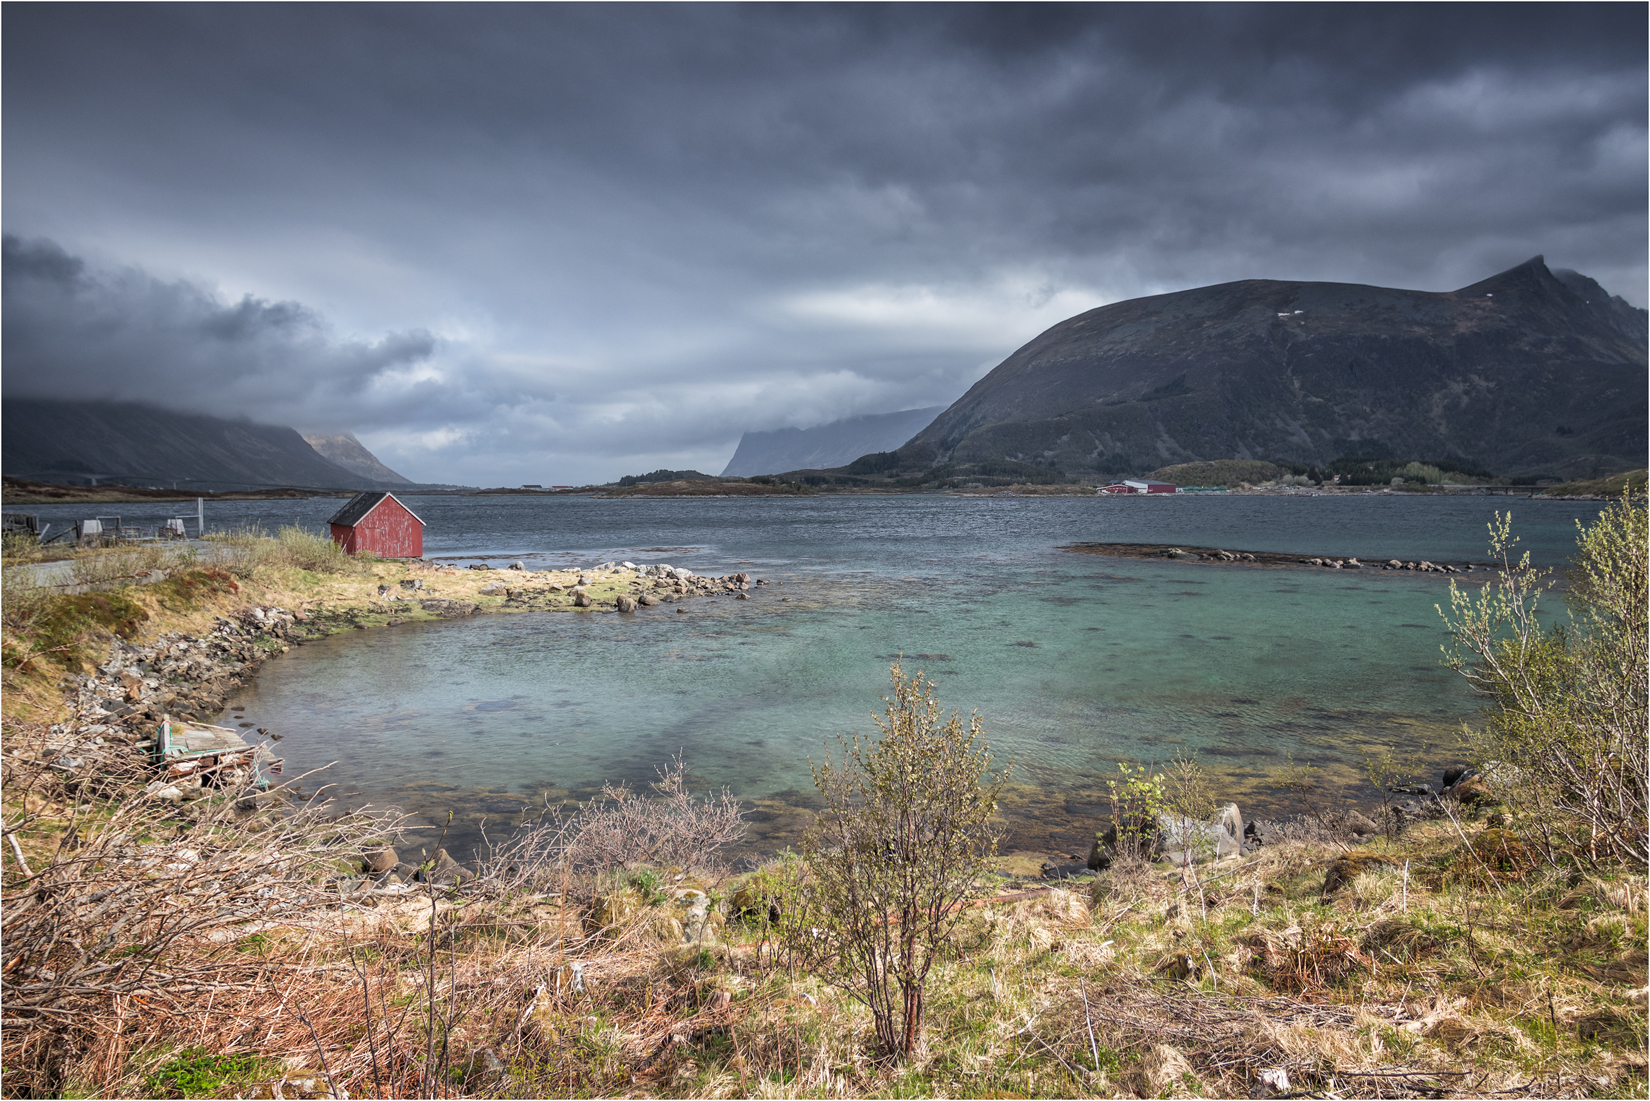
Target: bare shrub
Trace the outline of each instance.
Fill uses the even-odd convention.
[[[44,745],[32,753],[16,745],[16,727],[2,765],[8,800],[4,825],[10,865],[0,892],[0,987],[6,1006],[3,1029],[9,1091],[39,1093],[65,1089],[64,1068],[107,1020],[119,1018],[135,998],[157,1006],[178,1005],[230,983],[246,968],[231,944],[261,923],[287,922],[339,900],[321,881],[358,855],[364,839],[395,834],[395,822],[361,815],[331,818],[331,807],[319,801],[280,810],[243,810],[234,784],[178,807],[144,796],[141,763],[129,754],[124,772],[119,757],[84,762],[71,776],[58,766],[81,747]],[[18,838],[35,850],[32,862]]]
[[[489,843],[481,862],[482,878],[497,884],[545,890],[573,871],[588,873],[646,864],[700,869],[711,867],[719,850],[743,837],[746,827],[737,801],[726,788],[717,796],[696,797],[688,790],[684,760],[679,754],[651,785],[657,797],[646,798],[623,784],[605,786],[601,797],[568,816],[554,809],[503,839]]]
[[[78,553],[72,561],[71,572],[76,583],[89,586],[113,584],[141,579],[156,571],[166,571],[194,558],[193,549],[186,549],[182,552],[157,544],[130,544],[109,549]]]
[[[881,739],[842,741],[842,762],[814,765],[814,779],[827,804],[802,844],[819,904],[822,965],[835,983],[871,1010],[880,1043],[886,1053],[911,1056],[921,1036],[925,982],[936,955],[960,919],[962,902],[995,853],[999,834],[991,822],[1005,774],[986,783],[991,758],[977,712],[965,729],[957,712],[945,720],[931,684],[919,673],[908,680],[897,662],[891,667],[892,698],[886,698],[886,718],[877,718]]]
[[[3,618],[5,626],[19,631],[27,628],[43,608],[50,593],[48,587],[41,585],[34,570],[28,566],[6,568],[0,581],[0,614]]]

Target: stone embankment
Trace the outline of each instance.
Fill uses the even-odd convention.
[[[232,692],[244,685],[262,660],[289,649],[289,642],[297,640],[310,616],[277,607],[255,607],[215,620],[212,629],[200,637],[175,631],[145,644],[117,640],[95,673],[68,678],[65,684],[71,719],[49,726],[46,739],[37,746],[21,746],[15,751],[46,755],[60,771],[71,774],[129,770],[135,763],[152,759],[155,732],[164,716],[206,722],[220,713]]]
[[[1394,559],[1378,561],[1349,556],[1307,556],[1259,551],[1255,552],[1231,551],[1217,548],[1176,546],[1136,543],[1084,543],[1069,544],[1061,549],[1082,553],[1114,557],[1165,559],[1180,561],[1296,568],[1303,566],[1337,569],[1385,570],[1451,574],[1468,573],[1481,568],[1469,563],[1435,563],[1423,560],[1409,561]]]

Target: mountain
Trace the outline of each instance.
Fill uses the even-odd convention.
[[[381,462],[350,433],[327,435],[305,433],[301,436],[321,457],[334,464],[374,483],[379,487],[394,485],[412,485],[410,481]]]
[[[789,428],[760,432],[746,432],[722,475],[744,477],[805,469],[825,469],[845,465],[861,455],[897,448],[931,422],[944,407],[936,406],[890,413],[861,415],[806,429]]]
[[[0,404],[0,463],[7,475],[56,484],[122,483],[127,485],[219,490],[282,487],[330,489],[376,488],[374,480],[325,459],[293,429],[170,411],[133,403],[8,399]]]
[[[1008,465],[1083,478],[1146,472],[1172,463],[1236,458],[1324,465],[1337,458],[1444,460],[1505,475],[1589,478],[1643,466],[1647,445],[1647,315],[1579,273],[1549,270],[1540,256],[1480,282],[1453,292],[1436,293],[1334,283],[1249,280],[1120,302],[1083,313],[1047,330],[1006,359],[897,452],[853,464],[891,479]]]

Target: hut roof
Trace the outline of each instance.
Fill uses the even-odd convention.
[[[425,523],[409,508],[391,493],[384,491],[363,491],[353,498],[330,519],[327,523],[352,527],[358,524],[386,498],[391,499],[422,525]]]

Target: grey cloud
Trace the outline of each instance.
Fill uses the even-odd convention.
[[[1446,290],[1541,253],[1641,305],[1646,300],[1645,7],[1625,4],[1319,5],[384,5],[11,5],[3,10],[7,226],[83,254],[166,273],[201,273],[252,298],[207,310],[222,325],[249,324],[247,372],[297,347],[340,379],[270,406],[317,416],[322,395],[415,476],[538,481],[607,477],[644,464],[717,466],[744,431],[947,401],[1043,325],[1106,300],[1245,277],[1331,279]],[[428,353],[380,334],[432,332]],[[248,373],[227,395],[268,399]],[[273,312],[284,301],[309,303],[287,322]]]
[[[23,240],[8,233],[3,240],[4,329],[3,340],[7,392],[14,395],[145,401],[199,412],[240,414],[266,421],[284,417],[318,427],[333,427],[335,402],[359,400],[383,375],[429,360],[435,341],[427,332],[394,333],[372,343],[336,339],[323,319],[297,302],[268,302],[247,296],[227,305],[207,290],[184,281],[161,282],[138,268],[99,273],[49,240]],[[341,423],[356,423],[359,410]]]

